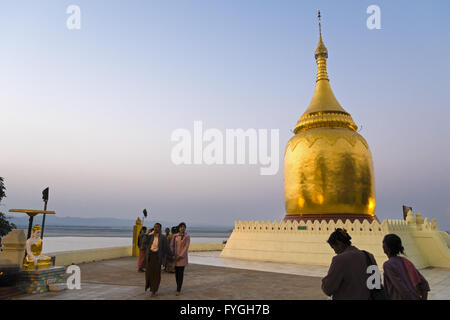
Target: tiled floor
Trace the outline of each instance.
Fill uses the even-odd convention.
[[[231,268],[253,270],[271,272],[306,276],[317,277],[323,277],[327,274],[328,268],[323,266],[305,265],[286,263],[267,262],[259,261],[254,261],[219,257],[221,251],[214,251],[210,252],[196,252],[190,253],[189,258],[192,263],[215,266]]]

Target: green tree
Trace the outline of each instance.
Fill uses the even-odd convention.
[[[9,222],[6,217],[1,211],[0,213],[0,237],[2,237],[10,232],[11,230],[16,228],[15,224]],[[6,189],[4,185],[4,180],[1,176],[0,179],[0,205],[3,198],[6,197],[6,192],[5,194]],[[1,241],[0,244],[1,246]]]

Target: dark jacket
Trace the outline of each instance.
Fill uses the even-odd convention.
[[[172,256],[173,255],[167,240],[166,236],[162,234],[159,234],[158,243],[158,253],[159,263],[162,264],[164,258],[168,256]],[[146,253],[146,259],[148,262],[149,258],[149,251],[154,239],[154,234],[149,235],[145,234],[142,239],[143,245],[145,249]]]
[[[332,296],[333,300],[368,300],[371,295],[367,286],[367,280],[369,275],[367,273],[367,260],[364,252],[353,246],[349,246],[344,252],[333,257],[328,273],[322,280],[322,289],[325,294],[329,296]],[[370,258],[373,264],[376,264],[375,258],[369,253]]]

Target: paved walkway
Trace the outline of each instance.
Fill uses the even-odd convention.
[[[283,263],[260,261],[254,261],[225,258],[220,258],[220,251],[214,251],[212,252],[196,252],[189,256],[190,260],[196,263],[207,265],[241,269],[246,269],[271,272],[322,278],[328,273],[328,267],[320,266],[306,265],[291,263]],[[428,296],[429,300],[450,300],[450,269],[438,268],[428,268],[420,270],[420,272],[427,280],[430,285],[431,290]]]
[[[202,265],[192,263],[186,268],[182,293],[179,297],[175,296],[176,285],[174,274],[162,273],[162,279],[158,296],[151,298],[149,291],[144,292],[144,274],[136,271],[137,259],[132,257],[123,258],[90,263],[80,264],[82,281],[80,290],[66,290],[59,292],[49,292],[38,295],[22,295],[15,299],[68,299],[72,300],[87,299],[131,299],[135,300],[150,299],[163,300],[170,299],[190,299],[194,300],[225,299],[235,300],[264,299],[284,300],[293,299],[315,299],[323,300],[327,298],[320,289],[321,279],[319,278],[230,268]]]
[[[196,263],[215,266],[219,266],[231,268],[247,269],[263,271],[290,274],[323,278],[327,273],[328,267],[321,266],[305,265],[286,263],[265,262],[257,261],[252,261],[219,257],[220,252],[197,252],[189,258]],[[425,269],[419,270],[429,283],[431,290],[429,294],[429,299],[434,300],[450,300],[450,269],[438,268],[427,268]]]
[[[174,295],[176,287],[174,274],[162,273],[162,279],[158,297],[151,298],[149,292],[144,292],[144,274],[136,271],[137,258],[131,257],[80,264],[82,281],[81,290],[66,290],[59,292],[50,292],[38,295],[22,295],[15,299],[94,299],[129,299],[140,300],[147,299],[164,300],[171,299],[175,300],[182,299],[202,300],[215,299],[246,300],[252,299],[259,300],[269,299],[280,300],[301,300],[305,299],[316,300],[328,299],[321,290],[321,278],[327,273],[328,267],[253,261],[224,258],[219,257],[220,252],[195,252],[190,255],[190,264],[186,269],[182,295],[178,297]],[[434,299],[450,300],[450,269],[429,268],[420,271],[430,283],[431,290],[429,298]]]

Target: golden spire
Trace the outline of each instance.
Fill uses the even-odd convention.
[[[328,57],[328,51],[322,40],[321,25],[321,16],[320,11],[318,11],[319,31],[319,42],[317,47],[315,51],[315,57],[318,67],[317,79],[316,82],[320,80],[329,80],[328,77],[326,66],[326,60]]]
[[[328,57],[328,51],[322,39],[321,26],[321,15],[319,10],[318,14],[319,32],[319,41],[314,53],[314,55],[317,65],[317,75],[315,92],[309,106],[305,112],[300,118],[294,130],[294,134],[314,127],[344,127],[356,131],[357,127],[354,123],[349,113],[346,112],[336,99],[329,83],[329,80],[327,72],[326,61]]]

